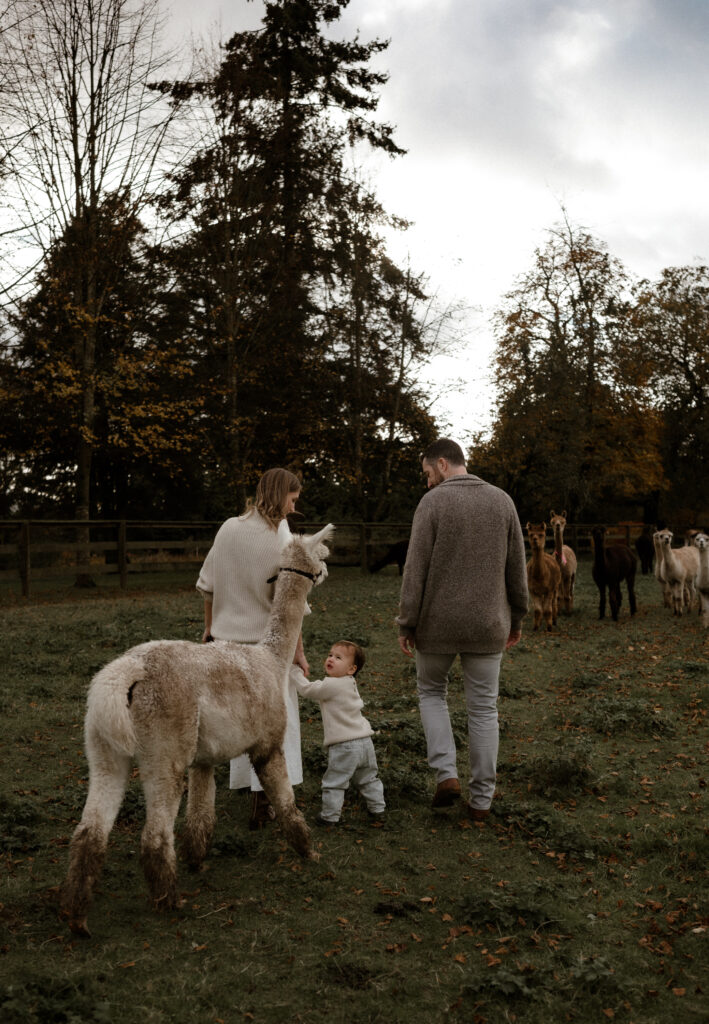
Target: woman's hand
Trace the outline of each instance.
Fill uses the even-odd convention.
[[[294,656],[293,663],[294,664],[299,666],[305,676],[309,676],[309,665],[304,652],[304,648],[301,634],[298,639]]]

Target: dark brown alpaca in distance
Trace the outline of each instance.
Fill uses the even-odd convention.
[[[592,534],[594,557],[592,576],[599,590],[599,618],[603,619],[605,615],[606,593],[607,587],[612,617],[614,621],[618,621],[618,613],[622,602],[621,581],[625,580],[627,584],[631,616],[636,613],[636,601],[634,591],[634,583],[637,565],[636,555],[627,547],[620,544],[605,546],[606,527],[593,527]]]
[[[534,616],[534,630],[538,630],[543,617],[549,632],[557,622],[561,584],[561,569],[555,558],[544,551],[546,540],[546,523],[536,524],[526,523],[532,558],[527,563],[528,585],[533,604]]]

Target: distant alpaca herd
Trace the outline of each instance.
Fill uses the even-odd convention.
[[[591,531],[593,561],[592,576],[599,592],[599,618],[605,618],[607,598],[613,620],[617,621],[622,602],[621,582],[626,585],[631,616],[636,613],[635,579],[639,557],[642,574],[654,573],[660,587],[664,604],[678,617],[697,608],[704,626],[709,628],[709,533],[689,529],[684,536],[684,547],[673,548],[673,532],[667,529],[657,530],[646,524],[635,542],[636,555],[625,543],[606,543],[606,527],[596,526]],[[526,523],[531,556],[527,564],[528,583],[533,613],[533,629],[539,629],[543,620],[549,632],[556,624],[561,601],[567,614],[573,611],[574,591],[577,569],[576,554],[563,540],[566,517],[565,511],[558,515],[552,509],[549,522],[554,536],[554,555],[545,552],[547,523]]]

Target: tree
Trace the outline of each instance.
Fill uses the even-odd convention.
[[[231,508],[268,463],[283,461],[302,466],[314,448],[326,355],[318,301],[332,258],[323,229],[337,200],[344,153],[360,141],[393,154],[400,153],[389,126],[374,123],[371,116],[377,105],[376,89],[387,80],[367,65],[387,44],[337,41],[325,37],[324,30],[338,19],[348,0],[276,0],[266,3],[263,26],[259,31],[237,33],[227,44],[224,59],[214,77],[162,86],[174,99],[204,100],[214,111],[215,136],[173,180],[174,209],[185,234],[164,253],[175,273],[176,288],[195,311],[190,325],[205,355],[205,373],[214,384],[209,444],[225,505]]]
[[[149,86],[166,62],[157,48],[158,0],[15,0],[16,23],[0,37],[1,59],[8,78],[2,131],[9,188],[23,237],[29,237],[39,262],[47,261],[56,245],[71,238],[77,258],[71,273],[64,276],[68,300],[76,310],[71,322],[77,385],[73,398],[80,411],[75,420],[74,492],[76,518],[89,519],[96,410],[95,380],[98,326],[115,278],[98,272],[107,240],[100,235],[102,205],[111,194],[134,210],[140,210],[154,189],[159,157],[173,112]]]
[[[702,468],[709,464],[709,269],[705,266],[686,266],[665,269],[657,282],[642,281],[636,288],[633,322],[642,365],[646,368],[649,389],[662,418],[662,457],[665,471],[671,485],[673,497],[666,511],[688,526],[704,523],[709,515],[709,482]],[[657,518],[660,497],[658,493],[653,518]]]
[[[154,514],[184,481],[191,464],[184,456],[198,448],[200,395],[194,384],[194,356],[182,340],[161,329],[163,281],[158,267],[146,254],[145,230],[137,218],[117,197],[108,197],[98,211],[97,229],[104,242],[96,269],[97,291],[105,295],[95,325],[95,351],[93,375],[94,409],[92,432],[92,513],[105,516],[127,516],[129,492],[133,516]],[[65,514],[72,509],[74,489],[75,439],[82,426],[82,361],[74,342],[84,310],[72,300],[72,282],[84,239],[84,231],[71,229],[54,246],[38,277],[38,287],[20,306],[12,321],[15,338],[13,359],[5,364],[5,401],[0,417],[0,431],[9,451],[20,457],[25,470],[16,484],[11,498],[19,511],[27,515],[49,507]]]
[[[609,506],[615,510],[626,501],[640,501],[664,484],[658,452],[659,420],[649,400],[642,365],[628,350],[629,281],[623,267],[596,238],[565,221],[550,231],[546,246],[536,251],[533,267],[509,294],[495,318],[496,333],[495,378],[498,395],[497,415],[491,437],[479,450],[480,469],[509,489],[530,518],[540,518],[550,507],[565,506],[573,517],[591,514],[602,517]],[[624,338],[624,358],[617,357]]]

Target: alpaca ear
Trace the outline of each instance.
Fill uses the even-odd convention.
[[[310,552],[316,552],[319,544],[329,539],[335,528],[332,524],[329,524],[317,533],[317,534],[303,538]],[[327,554],[327,550],[325,547],[325,555]]]
[[[550,513],[550,518],[554,518],[555,514],[554,510],[551,510]]]
[[[279,550],[283,551],[293,539],[287,520],[284,517],[279,524],[277,531],[279,546]]]

